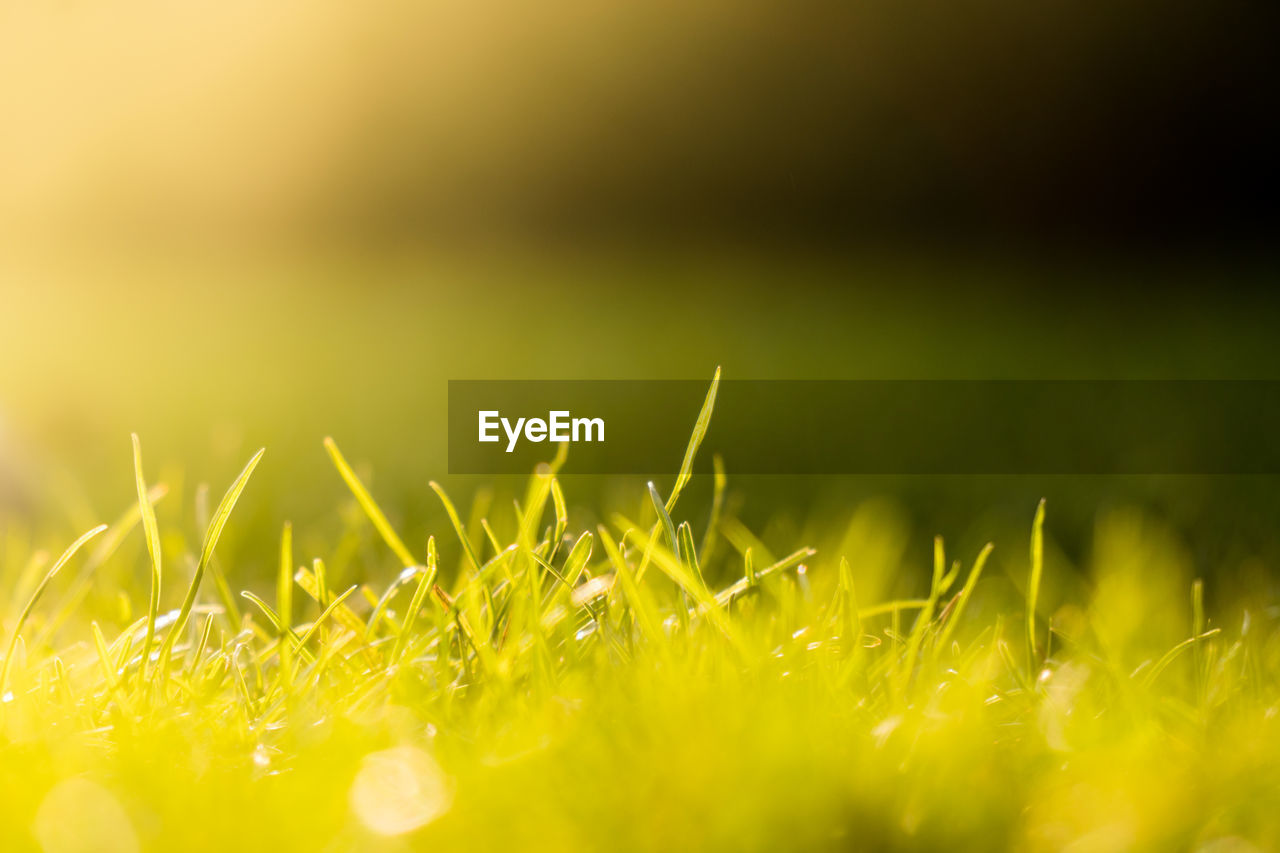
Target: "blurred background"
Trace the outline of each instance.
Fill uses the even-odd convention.
[[[269,569],[281,520],[321,537],[347,495],[320,446],[332,434],[411,542],[445,523],[426,482],[445,473],[444,404],[448,378],[707,378],[719,364],[730,378],[1278,377],[1276,263],[1278,115],[1274,82],[1275,5],[1238,2],[865,2],[433,3],[164,3],[142,0],[106,5],[69,1],[0,8],[0,523],[54,544],[75,527],[113,518],[134,499],[128,433],[140,432],[151,479],[165,479],[186,506],[202,481],[219,494],[257,446],[269,449],[226,540],[245,553],[229,571],[240,584]],[[821,518],[873,525],[925,566],[935,532],[968,547],[1003,535],[1015,566],[1037,498],[1050,496],[1050,526],[1067,560],[1081,561],[1120,512],[1129,532],[1156,518],[1190,571],[1257,588],[1274,584],[1280,490],[1273,478],[734,478],[738,511],[778,543],[803,538]],[[633,484],[570,477],[584,521],[602,495],[643,502]],[[480,484],[457,478],[448,483],[465,505]],[[705,513],[707,484],[697,482],[687,511]]]

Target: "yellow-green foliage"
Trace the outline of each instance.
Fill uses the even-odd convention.
[[[1029,541],[998,543],[1011,556],[1003,578],[992,578],[991,547],[951,558],[939,538],[932,567],[894,564],[901,534],[870,504],[813,545],[776,558],[728,510],[718,462],[713,511],[678,502],[706,424],[704,416],[669,498],[638,482],[631,507],[598,507],[605,524],[578,530],[552,463],[535,473],[512,518],[482,514],[466,524],[437,484],[452,529],[400,534],[331,440],[325,446],[389,561],[404,567],[383,593],[358,584],[337,593],[327,587],[340,554],[302,554],[286,525],[281,550],[258,561],[282,566],[274,604],[246,591],[254,607],[235,612],[213,551],[261,454],[234,480],[199,549],[165,538],[137,457],[138,507],[107,528],[104,550],[77,556],[90,531],[42,576],[42,559],[6,542],[8,593],[6,696],[0,706],[0,848],[8,850],[780,849],[784,848],[1108,850],[1280,848],[1280,635],[1267,611],[1242,612],[1221,630],[1206,620],[1201,585],[1190,583],[1177,553],[1136,522],[1104,525],[1097,586],[1076,600],[1046,601],[1042,506]],[[126,599],[117,625],[88,624],[67,609],[84,594],[49,582],[63,566],[101,566],[126,536],[144,536],[154,592],[140,618]],[[895,573],[910,573],[922,598],[883,599]],[[160,592],[188,586],[178,610],[160,612]],[[458,572],[442,568],[436,540],[460,556]],[[426,542],[421,565],[406,541]]]

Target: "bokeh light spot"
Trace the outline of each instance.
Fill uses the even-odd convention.
[[[85,778],[72,778],[61,781],[50,790],[37,810],[32,829],[41,849],[46,853],[83,853],[88,850],[97,853],[137,853],[139,846],[133,826],[125,810],[109,790]]]
[[[401,746],[365,755],[352,785],[350,796],[351,807],[362,823],[369,829],[381,835],[399,835],[421,828],[446,813],[452,804],[453,792],[450,780],[432,757],[422,750],[411,746]]]

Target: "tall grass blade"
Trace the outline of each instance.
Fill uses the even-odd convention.
[[[968,577],[957,598],[954,606],[938,638],[937,649],[945,650],[972,596],[973,591],[981,575],[987,561],[994,547],[993,543],[987,543],[980,552]]]
[[[105,536],[100,539],[77,573],[65,601],[43,630],[38,643],[46,641],[70,616],[84,599],[91,589],[94,572],[111,558],[128,535],[141,519],[140,507],[136,499],[110,526]],[[151,487],[148,496],[153,506],[169,493],[166,484],[158,484]]]
[[[717,541],[720,521],[723,510],[727,479],[723,460],[720,454],[713,454],[713,495],[711,508],[707,526],[703,536],[701,549],[702,561],[709,564],[712,558],[713,549]]]
[[[694,543],[691,525],[686,521],[681,524],[677,532],[677,536],[679,547],[679,558],[692,572],[700,584],[705,585],[705,580],[702,573]]]
[[[1036,615],[1043,568],[1044,551],[1043,542],[1043,528],[1045,516],[1045,502],[1043,498],[1039,503],[1034,517],[1030,545],[1030,573],[1027,592],[1027,633],[1029,660],[1033,671],[1038,662],[1036,628]]]
[[[717,367],[711,384],[696,422],[682,462],[681,467],[671,494],[666,501],[665,508],[668,514],[673,510],[682,491],[691,478],[696,454],[709,428],[712,413],[721,376],[721,368]]]
[[[5,654],[3,664],[0,668],[0,696],[4,695],[8,688],[8,681],[15,650],[23,627],[30,614],[52,580],[78,551],[85,544],[106,530],[109,526],[102,524],[83,534],[65,551],[44,576],[33,592],[20,614],[16,623]]]
[[[162,644],[160,655],[161,672],[163,673],[176,640],[183,632],[195,602],[203,576],[208,567],[225,526],[234,508],[265,451],[263,447],[249,461],[225,494],[214,515],[206,532],[199,560],[186,595],[180,608],[177,618]]]
[[[293,623],[293,566],[292,525],[285,521],[282,534],[279,566],[277,576],[277,612],[282,623],[290,628]],[[282,683],[287,684],[292,680],[290,651],[283,632],[279,635],[281,644],[279,657],[280,675]]]
[[[662,639],[660,619],[653,601],[647,593],[636,581],[635,575],[605,527],[602,525],[597,528],[600,539],[611,564],[614,568],[620,586],[630,605],[641,633],[645,640],[657,645]]]
[[[568,512],[566,500],[558,480],[552,478],[551,485],[551,491],[556,518],[555,525],[551,540],[552,546],[546,560],[553,563],[564,538],[568,525]]]
[[[393,649],[391,659],[393,664],[398,663],[403,655],[407,644],[411,638],[417,619],[438,572],[438,557],[434,537],[428,538],[427,556],[427,565],[420,578],[406,614],[404,622]]]
[[[140,679],[145,680],[150,660],[150,652],[155,638],[162,579],[162,559],[157,520],[143,474],[139,436],[135,433],[131,435],[133,450],[135,477],[140,513],[152,569],[146,633],[143,643],[139,675]]]
[[[671,517],[654,483],[650,481],[647,485],[650,498],[666,535],[669,549],[675,554],[678,550],[678,544],[676,530]]]
[[[357,501],[384,541],[406,568],[416,566],[418,562],[394,530],[384,514],[354,471],[347,462],[331,437],[326,437],[323,442],[336,468]]]
[[[858,608],[856,592],[851,570],[847,559],[842,556],[838,567],[838,587],[841,603],[841,637],[849,651],[855,651],[860,647],[862,634],[861,617]]]
[[[429,485],[440,499],[459,539],[462,544],[465,553],[474,571],[480,573],[482,565],[472,546],[462,522],[452,502],[439,484],[432,480]]]

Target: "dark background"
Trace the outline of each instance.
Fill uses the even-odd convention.
[[[607,9],[556,3],[527,18],[495,16],[489,31],[498,50],[460,82],[460,127],[450,124],[429,78],[419,82],[422,98],[373,110],[374,122],[360,138],[375,165],[371,181],[364,161],[345,162],[351,205],[333,221],[348,235],[352,226],[374,241],[495,230],[539,240],[663,241],[698,246],[712,241],[857,247],[983,244],[1001,250],[1160,252],[1270,244],[1277,218],[1275,4],[1235,2],[1092,2],[985,0],[941,4],[873,2],[657,3]],[[401,38],[412,43],[422,34],[410,27]]]
[[[1277,214],[1276,4],[1179,0],[890,2],[684,2],[598,3],[558,0],[523,9],[491,1],[465,5],[387,1],[365,10],[315,9],[288,1],[271,17],[242,2],[185,11],[141,2],[116,14],[77,5],[4,13],[4,45],[11,70],[0,93],[9,109],[0,222],[10,237],[89,240],[142,252],[191,245],[237,251],[325,245],[610,245],[699,251],[718,245],[917,251],[974,244],[999,254],[1024,250],[1165,253],[1271,247]]]

